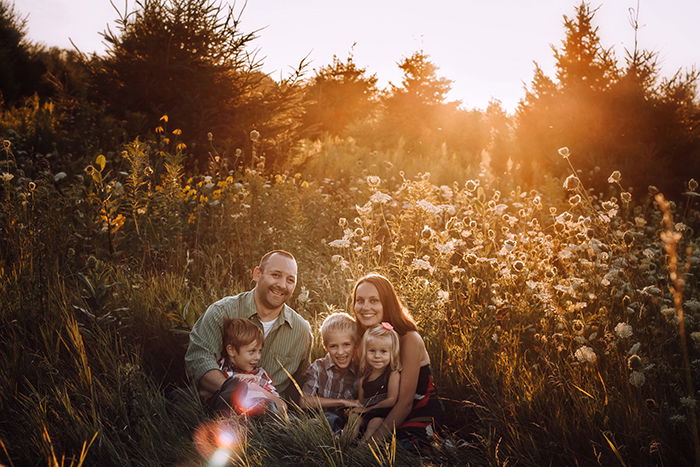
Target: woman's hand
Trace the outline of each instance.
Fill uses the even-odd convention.
[[[353,408],[359,408],[363,407],[359,400],[351,400],[343,399],[343,405],[344,407]]]

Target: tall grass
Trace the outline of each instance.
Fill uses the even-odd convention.
[[[402,172],[400,156],[388,165],[383,154],[363,154],[348,141],[304,149],[307,171],[267,174],[256,169],[232,170],[214,159],[207,173],[185,177],[182,170],[183,148],[163,139],[147,143],[136,140],[120,153],[97,157],[83,172],[61,176],[48,172],[30,181],[14,165],[0,160],[5,176],[0,183],[0,356],[1,407],[0,436],[8,463],[37,464],[44,460],[87,465],[160,465],[201,462],[191,435],[209,421],[185,380],[182,362],[188,329],[211,301],[250,288],[250,271],[264,251],[281,247],[296,254],[300,268],[299,286],[291,304],[316,327],[331,309],[345,308],[352,281],[372,269],[390,276],[417,320],[432,359],[438,389],[448,408],[447,441],[421,458],[396,445],[357,446],[334,437],[319,414],[298,415],[288,421],[250,425],[246,445],[235,462],[248,465],[291,464],[337,465],[476,464],[692,464],[696,395],[688,391],[688,378],[697,388],[700,335],[700,297],[694,275],[700,262],[697,236],[698,212],[692,205],[697,184],[691,183],[683,210],[671,202],[668,207],[678,222],[666,227],[651,195],[634,197],[622,189],[622,174],[611,174],[610,192],[598,194],[584,188],[574,170],[567,180],[550,179],[538,190],[522,190],[515,180],[498,181],[475,169],[470,179],[436,183],[430,173]],[[679,316],[661,231],[670,229],[677,241],[678,277],[683,278],[683,317]],[[359,157],[342,160],[345,150]],[[313,357],[323,353],[317,340]]]

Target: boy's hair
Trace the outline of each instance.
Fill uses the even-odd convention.
[[[398,333],[394,330],[386,323],[381,323],[367,329],[362,337],[360,348],[360,374],[365,375],[369,373],[366,356],[368,346],[370,341],[386,338],[389,338],[391,342],[391,349],[389,365],[392,371],[401,371],[400,358],[400,345]]]
[[[354,343],[356,340],[356,336],[357,328],[356,321],[350,314],[343,312],[336,312],[327,316],[322,323],[320,327],[320,331],[324,345],[325,347],[328,334],[332,332],[343,331],[350,333]]]
[[[264,342],[264,336],[262,331],[256,324],[249,320],[244,318],[235,318],[224,320],[224,336],[223,341],[224,353],[227,346],[231,345],[237,352],[240,351],[240,347],[247,345],[255,341],[262,345]]]

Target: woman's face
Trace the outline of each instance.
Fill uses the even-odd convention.
[[[356,289],[354,300],[354,310],[357,320],[364,328],[368,328],[382,322],[384,317],[382,305],[377,288],[369,282],[362,282]]]

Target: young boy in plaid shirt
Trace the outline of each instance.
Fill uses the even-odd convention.
[[[356,341],[356,323],[354,318],[347,313],[337,312],[326,317],[321,325],[320,330],[326,355],[314,361],[307,370],[305,382],[302,388],[301,406],[305,408],[321,407],[332,429],[337,432],[341,430],[347,420],[345,409],[360,406],[357,396],[357,367],[354,357]]]

